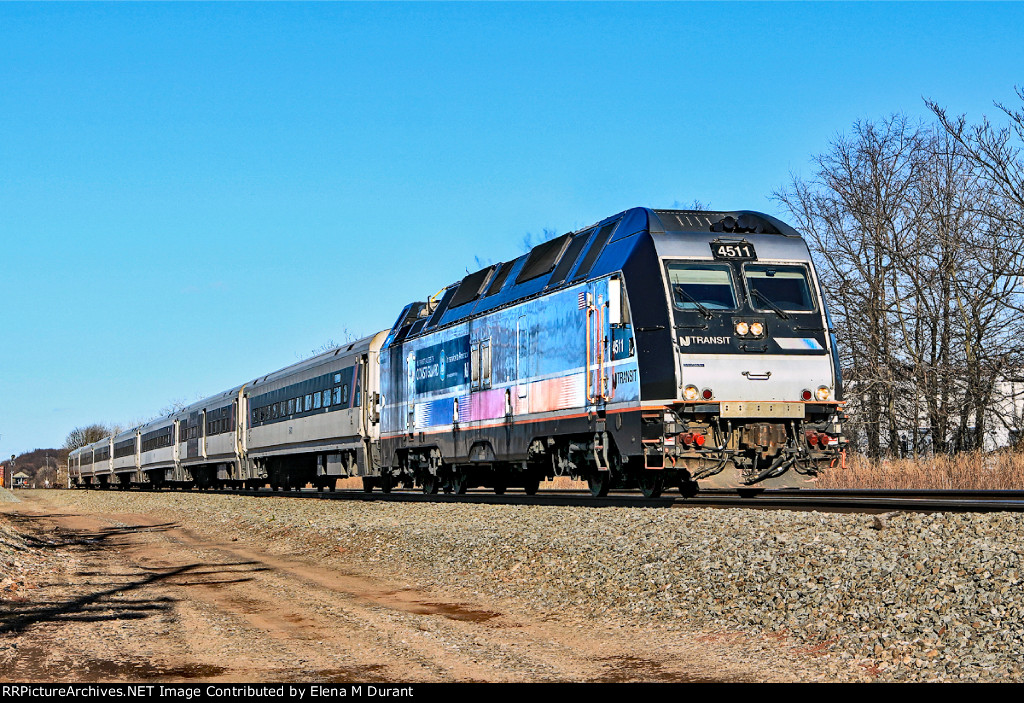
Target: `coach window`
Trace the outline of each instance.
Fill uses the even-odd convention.
[[[338,386],[333,389],[333,404],[337,405],[341,404],[341,388],[342,387]]]
[[[334,376],[334,381],[332,381],[336,384],[341,382],[341,373],[335,373]]]
[[[342,386],[341,396],[341,400],[343,408],[347,408],[349,404],[349,387],[347,383]]]
[[[313,394],[313,409],[319,409],[321,406],[322,398],[319,391]]]
[[[304,408],[306,412],[312,409],[312,394],[306,394],[305,399]]]

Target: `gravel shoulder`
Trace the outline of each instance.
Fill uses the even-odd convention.
[[[1015,515],[857,515],[729,510],[436,505],[110,492],[22,491],[20,503],[0,503],[0,665],[4,680],[25,681],[827,681],[1021,681],[1024,657],[1019,540],[1023,519]]]

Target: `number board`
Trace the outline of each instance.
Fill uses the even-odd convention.
[[[737,242],[717,242],[710,242],[712,252],[715,259],[738,260],[756,260],[757,256],[753,245],[745,241]]]

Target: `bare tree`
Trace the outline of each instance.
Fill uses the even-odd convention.
[[[898,446],[898,387],[903,378],[893,336],[892,309],[900,303],[891,281],[895,273],[893,253],[899,242],[911,233],[913,219],[907,207],[910,194],[921,174],[920,151],[923,127],[910,123],[905,116],[896,115],[880,122],[857,122],[851,135],[837,135],[826,153],[814,157],[816,171],[810,182],[794,177],[789,186],[775,192],[774,197],[785,205],[809,239],[823,287],[828,291],[836,316],[842,361],[848,380],[855,384],[853,431],[863,433],[869,455],[881,455],[883,445]]]
[[[356,337],[347,327],[342,329],[342,341],[338,342],[331,338],[313,350],[309,354],[303,355],[296,354],[301,359],[311,358],[327,352],[332,351],[356,341]]]
[[[105,425],[101,424],[94,424],[87,426],[73,429],[67,436],[63,447],[71,451],[89,445],[113,434],[112,430]]]
[[[1024,252],[1019,244],[1024,223],[1024,110],[996,102],[996,106],[1008,120],[1008,126],[994,126],[986,116],[978,124],[969,124],[963,115],[952,117],[934,101],[925,101],[936,117],[950,152],[959,152],[983,195],[970,202],[970,216],[979,226],[972,229],[970,248],[974,255],[961,268],[959,296],[963,303],[961,315],[965,332],[964,351],[968,359],[967,383],[971,400],[963,411],[977,418],[972,437],[962,433],[960,441],[980,446],[986,430],[983,406],[988,405],[990,414],[1006,429],[1024,430],[1024,420],[1016,409],[1016,398],[1008,398],[1007,383],[997,383],[998,379],[1019,377],[1022,361],[1015,336],[1017,313],[1024,312],[1021,277],[1024,272]],[[1024,91],[1018,86],[1016,94],[1024,104]]]
[[[710,211],[711,207],[710,203],[705,203],[698,199],[694,199],[691,203],[687,204],[680,201],[674,201],[672,207],[675,209],[699,211]]]
[[[991,181],[963,140],[939,125],[912,124],[900,115],[881,121],[856,123],[851,135],[835,139],[826,153],[815,158],[816,172],[809,182],[796,178],[774,196],[787,207],[807,235],[821,280],[833,304],[845,373],[850,384],[851,427],[871,455],[915,453],[929,448],[949,452],[983,447],[992,417],[1008,425],[1014,418],[1003,418],[1002,379],[1015,375],[1021,360],[1013,330],[1024,296],[1021,284],[1022,256],[1004,217],[1006,196],[993,190]]]
[[[543,228],[541,235],[535,235],[529,232],[524,235],[521,242],[521,248],[523,252],[528,252],[535,247],[558,236],[557,230],[548,228]]]
[[[963,149],[974,166],[987,182],[989,189],[1001,199],[1006,208],[996,213],[1006,228],[1019,232],[1024,231],[1024,151],[1024,108],[1012,108],[998,102],[994,105],[1010,120],[1006,127],[996,127],[984,116],[979,124],[969,125],[965,116],[950,117],[943,108],[933,101],[926,100],[927,105],[937,117],[939,123],[949,136]],[[1024,88],[1016,87],[1016,94],[1024,104]]]

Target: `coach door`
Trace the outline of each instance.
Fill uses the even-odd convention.
[[[587,296],[584,301],[586,310],[586,395],[588,404],[602,404],[613,399],[614,393],[611,382],[612,340],[612,325],[621,322],[621,282],[617,277],[603,282],[597,281],[590,292],[579,294]]]
[[[199,426],[200,420],[200,412],[190,412],[187,430],[186,458],[191,459],[199,456],[199,440],[201,427]]]
[[[516,333],[516,373],[517,383],[516,392],[517,396],[514,406],[517,413],[524,414],[529,412],[529,325],[527,316],[523,315],[518,318]]]
[[[413,433],[415,428],[415,402],[414,398],[415,386],[415,352],[410,351],[406,359],[407,368],[406,371],[406,390],[405,397],[407,398],[406,417],[406,425],[408,433]]]
[[[597,293],[596,285],[585,293],[585,313],[586,317],[585,328],[586,339],[585,344],[585,362],[586,366],[585,383],[586,400],[588,405],[603,403],[604,360],[605,356],[603,309],[604,296]]]
[[[200,452],[202,457],[206,459],[208,450],[207,443],[207,432],[208,428],[207,421],[207,411],[204,409],[201,414],[201,423],[199,429],[200,435],[199,440]]]

